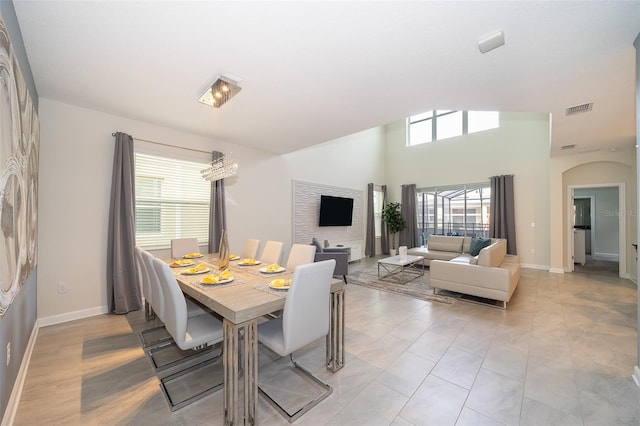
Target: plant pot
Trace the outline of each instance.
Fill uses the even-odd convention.
[[[396,250],[395,248],[391,248],[390,251],[390,256],[395,256],[396,254]]]

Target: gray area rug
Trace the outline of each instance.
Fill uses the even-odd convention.
[[[375,263],[373,266],[362,271],[356,271],[348,274],[347,280],[349,284],[354,284],[379,290],[403,295],[423,300],[449,304],[453,304],[457,299],[456,297],[451,297],[438,294],[435,294],[429,282],[429,270],[425,267],[424,275],[418,276],[412,280],[406,283],[400,283],[392,277],[380,280],[378,277],[378,267]]]

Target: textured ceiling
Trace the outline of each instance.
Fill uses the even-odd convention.
[[[278,153],[289,152],[400,119],[429,109],[460,109],[543,112],[552,113],[552,155],[559,155],[561,145],[576,144],[575,150],[612,149],[635,144],[635,50],[632,43],[640,31],[640,1],[555,2],[546,1],[464,2],[346,2],[80,1],[31,1],[13,0],[39,96],[204,135],[212,138]],[[196,102],[205,89],[220,73],[240,80],[242,91],[220,110]],[[479,53],[477,39],[498,29],[504,30],[506,45],[486,54]],[[594,107],[590,113],[565,117],[566,107],[593,101]]]

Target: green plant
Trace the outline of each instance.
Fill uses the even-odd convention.
[[[391,248],[395,249],[395,234],[405,229],[406,224],[400,213],[400,203],[389,203],[384,206],[381,213],[382,217],[382,220],[386,223],[388,232],[390,233],[391,239]]]

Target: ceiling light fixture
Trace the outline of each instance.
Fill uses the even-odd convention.
[[[219,76],[216,80],[202,95],[198,100],[201,103],[218,108],[224,104],[237,94],[241,90],[236,81],[224,76]]]
[[[499,31],[493,32],[482,37],[478,41],[478,45],[480,52],[484,54],[505,44],[505,39],[504,34],[500,29]]]
[[[232,176],[236,174],[238,169],[238,165],[234,158],[224,155],[223,156],[211,162],[207,168],[201,171],[202,177],[206,180],[211,182],[216,181]]]

